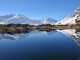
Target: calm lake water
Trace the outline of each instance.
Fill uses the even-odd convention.
[[[28,33],[22,34],[24,33],[20,34],[11,34],[13,35],[5,34],[0,34],[0,60],[79,60],[80,56],[80,35],[79,31],[78,31],[74,29],[73,30],[69,29],[70,30],[57,30],[48,32],[44,31],[40,31],[36,30],[35,31],[31,31]]]

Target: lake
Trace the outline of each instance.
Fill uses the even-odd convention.
[[[66,30],[56,30],[52,31],[54,30],[48,32],[44,31],[38,31],[38,30],[27,32],[29,33],[15,34],[0,34],[0,60],[79,60],[80,58],[80,32],[77,30],[73,29],[70,29]]]

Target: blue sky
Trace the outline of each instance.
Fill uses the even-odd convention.
[[[80,6],[80,0],[0,0],[0,15],[13,14],[19,14],[24,15],[32,19],[41,19],[45,18],[50,17],[57,20],[61,20],[68,16],[79,6]]]

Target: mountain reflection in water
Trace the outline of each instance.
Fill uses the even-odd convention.
[[[69,37],[73,40],[74,40],[74,42],[80,46],[80,29],[68,29],[64,30],[59,30],[57,31],[61,32]]]
[[[36,30],[32,31],[28,30],[27,31],[19,32],[12,34],[14,33],[7,33],[7,32],[3,34],[0,34],[0,40],[4,39],[7,40],[19,40],[24,39],[33,34],[38,34],[39,33],[47,35],[49,35],[49,36],[57,32],[60,32],[71,38],[73,41],[74,39],[74,42],[80,46],[80,29],[66,29],[64,30]]]
[[[32,31],[28,30],[30,31],[17,33],[13,34],[12,33],[8,34],[10,33],[0,34],[0,41],[1,39],[12,40],[18,40],[23,39],[29,36],[29,35],[41,33],[48,35],[50,35],[55,33],[58,32],[54,30],[53,32],[53,30],[47,31],[42,31],[36,30]]]

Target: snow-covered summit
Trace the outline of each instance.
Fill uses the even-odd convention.
[[[80,5],[71,15],[62,20],[57,22],[56,24],[55,22],[55,25],[59,25],[72,24],[76,24],[75,20],[76,22],[76,19],[80,18]]]
[[[53,24],[58,21],[53,19],[49,17],[47,18],[46,18],[41,21],[43,24],[48,24],[46,23]]]
[[[80,6],[68,17],[75,17],[76,15],[79,16],[80,14]]]

